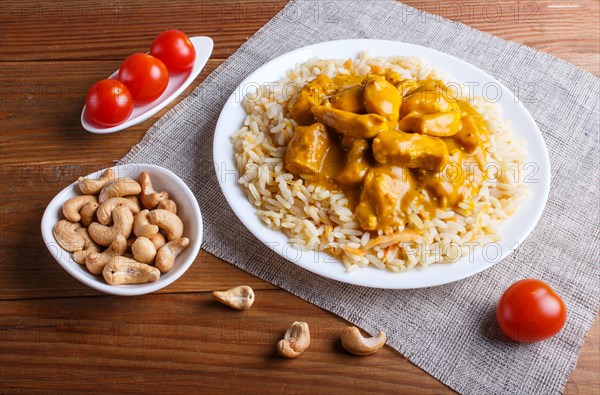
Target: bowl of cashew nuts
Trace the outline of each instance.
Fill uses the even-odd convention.
[[[42,218],[41,229],[44,241],[51,254],[66,271],[81,282],[99,291],[110,294],[130,296],[151,293],[167,286],[177,280],[191,265],[198,254],[202,241],[203,229],[201,213],[193,193],[179,177],[165,168],[148,164],[128,164],[105,169],[80,178],[61,191],[49,204]]]

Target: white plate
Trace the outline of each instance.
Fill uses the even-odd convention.
[[[155,165],[134,163],[112,167],[117,177],[126,177],[138,179],[140,172],[145,171],[150,175],[153,186],[158,190],[168,192],[170,196],[178,205],[178,214],[184,225],[184,236],[190,239],[190,244],[177,256],[173,267],[168,273],[162,274],[156,282],[127,285],[108,285],[101,276],[95,276],[88,272],[85,266],[75,262],[70,253],[62,249],[55,240],[53,234],[53,227],[59,220],[64,219],[62,212],[63,204],[70,198],[81,194],[76,182],[74,182],[58,193],[48,205],[42,218],[41,229],[43,239],[50,253],[65,270],[79,281],[99,291],[110,294],[129,296],[147,294],[163,288],[171,284],[184,274],[191,265],[198,254],[201,246],[203,235],[203,226],[201,213],[194,195],[184,182],[172,172],[166,169]],[[99,178],[104,170],[100,170],[85,177]]]
[[[512,251],[528,236],[540,217],[547,200],[550,183],[550,165],[547,150],[540,131],[532,117],[511,91],[491,76],[471,64],[439,51],[415,45],[385,40],[342,40],[322,43],[298,49],[283,55],[265,64],[245,79],[225,104],[216,127],[213,150],[219,182],[229,204],[243,224],[262,242],[293,263],[312,272],[342,282],[370,287],[400,289],[429,287],[459,280],[474,275],[498,262]],[[424,268],[417,268],[401,273],[394,273],[373,268],[366,268],[350,273],[337,260],[322,252],[298,251],[291,247],[284,233],[268,229],[255,214],[255,209],[248,201],[238,182],[231,137],[242,125],[246,115],[240,103],[240,99],[244,93],[254,91],[259,84],[276,81],[297,63],[304,62],[312,57],[327,59],[356,57],[362,50],[369,50],[370,56],[381,56],[388,57],[398,55],[419,57],[450,75],[453,81],[478,84],[474,87],[474,95],[481,95],[484,88],[489,90],[487,97],[494,97],[490,83],[501,93],[498,103],[503,107],[502,117],[512,120],[512,127],[517,137],[525,141],[528,152],[528,165],[525,169],[529,196],[519,207],[516,213],[501,226],[502,241],[477,249],[454,264],[434,264]]]
[[[82,125],[87,131],[97,134],[105,134],[119,131],[143,122],[151,117],[170,103],[185,90],[200,73],[209,59],[213,49],[213,41],[210,37],[200,36],[190,38],[196,53],[196,57],[192,69],[186,72],[169,75],[169,81],[167,87],[161,96],[157,99],[145,105],[135,105],[133,109],[132,113],[126,121],[118,125],[111,127],[103,127],[90,120],[87,114],[85,105],[82,111],[81,118]],[[110,79],[117,79],[118,70],[108,77]]]

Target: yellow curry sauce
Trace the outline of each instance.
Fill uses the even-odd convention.
[[[384,75],[337,76],[333,79],[322,75],[307,83],[287,107],[298,126],[286,149],[285,170],[309,183],[319,184],[332,191],[344,191],[363,229],[391,234],[396,228],[405,226],[410,207],[414,207],[423,218],[430,218],[437,209],[455,208],[459,203],[476,195],[481,185],[485,158],[484,149],[488,142],[488,130],[482,116],[466,101],[456,99],[440,80],[403,80],[397,73],[389,72]]]

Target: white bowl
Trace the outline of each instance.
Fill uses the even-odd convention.
[[[541,133],[532,116],[510,90],[487,73],[464,61],[447,54],[425,47],[399,42],[383,40],[354,39],[324,42],[295,50],[270,61],[250,74],[234,91],[224,106],[217,123],[214,137],[213,154],[220,186],[230,206],[242,223],[264,244],[290,262],[319,275],[346,283],[376,288],[397,289],[420,288],[444,284],[464,279],[492,266],[517,248],[531,232],[541,215],[546,203],[550,186],[550,164],[547,150]],[[461,83],[469,82],[475,96],[484,96],[483,90],[493,87],[488,96],[498,92],[495,99],[502,107],[502,118],[511,119],[514,135],[524,142],[528,151],[528,158],[523,173],[530,197],[520,204],[515,214],[504,222],[500,229],[502,240],[497,243],[489,243],[476,249],[454,264],[433,264],[427,267],[414,268],[403,273],[396,273],[369,267],[349,273],[339,261],[324,252],[294,250],[283,232],[270,229],[256,216],[256,208],[248,200],[245,192],[238,182],[238,174],[224,176],[223,169],[237,169],[231,137],[243,124],[246,114],[240,99],[240,95],[250,94],[258,89],[259,84],[272,83],[285,75],[295,64],[304,62],[313,57],[325,59],[342,59],[355,58],[362,50],[368,50],[370,56],[416,56],[452,75],[451,80]]]
[[[102,276],[95,276],[88,271],[85,266],[77,263],[73,260],[70,253],[60,247],[53,235],[53,227],[59,220],[64,219],[61,208],[66,200],[77,195],[81,195],[76,181],[69,185],[54,197],[47,207],[42,218],[41,227],[42,235],[47,248],[59,264],[70,274],[78,280],[94,289],[109,294],[129,296],[147,294],[166,287],[178,279],[191,265],[199,252],[202,241],[203,231],[202,218],[198,204],[192,192],[182,180],[172,172],[164,168],[148,164],[127,164],[113,167],[117,177],[128,177],[136,179],[143,170],[150,175],[154,189],[167,191],[171,198],[178,204],[178,214],[184,225],[184,236],[190,239],[190,244],[176,258],[174,266],[168,273],[162,274],[156,282],[126,285],[110,285],[106,283]],[[86,176],[94,178],[100,177],[104,169]]]

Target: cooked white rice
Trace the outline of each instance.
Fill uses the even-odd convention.
[[[434,218],[424,219],[416,213],[409,214],[407,228],[417,230],[422,236],[415,242],[385,241],[382,237],[376,240],[379,244],[371,246],[378,236],[362,230],[343,193],[334,193],[320,186],[308,184],[302,179],[296,179],[284,170],[284,158],[288,142],[294,132],[295,123],[286,109],[288,102],[302,86],[321,73],[331,77],[341,74],[364,74],[390,69],[409,79],[438,79],[448,83],[452,81],[420,59],[407,57],[371,58],[365,53],[361,53],[357,60],[331,60],[313,59],[298,65],[279,81],[261,86],[257,92],[247,95],[241,102],[247,114],[243,125],[233,136],[236,162],[240,176],[238,181],[245,190],[249,200],[256,208],[256,215],[270,228],[284,232],[292,245],[305,249],[333,252],[349,271],[368,266],[399,272],[418,266],[426,266],[436,262],[452,263],[473,250],[473,246],[499,241],[499,227],[514,211],[527,194],[527,189],[521,178],[526,153],[511,131],[510,122],[499,117],[499,106],[480,97],[473,98],[461,97],[469,100],[485,119],[491,133],[487,161],[493,171],[500,170],[496,180],[489,174],[477,195],[471,200],[461,202],[455,210],[438,210]]]

